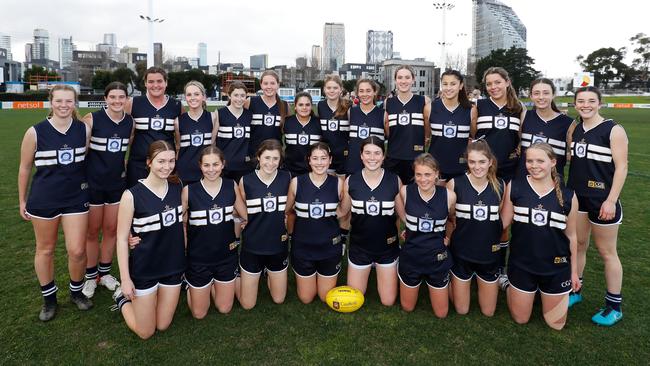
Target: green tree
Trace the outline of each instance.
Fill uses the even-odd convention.
[[[624,82],[628,80],[630,76],[630,72],[629,67],[623,61],[625,54],[625,47],[617,49],[610,47],[606,48],[601,48],[593,52],[586,56],[579,55],[576,59],[582,67],[584,71],[593,73],[595,78],[595,82],[597,86],[607,88],[612,80],[619,78]]]
[[[644,33],[639,33],[629,39],[631,41],[634,48],[633,51],[636,56],[632,61],[632,66],[637,72],[640,80],[644,82],[648,82],[649,78],[650,58],[650,37],[645,35]]]
[[[91,85],[93,89],[99,90],[103,90],[112,80],[113,75],[111,71],[101,70],[96,70],[92,78]]]
[[[322,89],[324,86],[324,81],[322,80],[318,80],[311,86],[314,88],[318,88]]]
[[[533,68],[534,59],[529,56],[526,48],[516,48],[514,46],[508,49],[500,49],[494,50],[487,56],[479,60],[476,64],[475,73],[477,80],[482,80],[483,75],[486,70],[491,67],[501,67],[507,70],[510,77],[512,86],[518,94],[523,89],[528,88],[531,82],[539,76],[540,72]]]
[[[112,73],[111,81],[118,81],[126,85],[131,83],[135,83],[137,77],[136,73],[132,70],[125,67],[115,69]]]
[[[343,86],[346,91],[348,91],[348,93],[352,93],[355,89],[357,80],[355,79],[351,80],[343,80]]]
[[[144,94],[145,92],[146,94],[146,89],[144,83],[144,74],[147,70],[147,66],[146,62],[140,62],[136,64],[136,75],[135,84],[134,86]]]

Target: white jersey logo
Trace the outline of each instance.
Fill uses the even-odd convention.
[[[165,123],[163,118],[151,118],[151,129],[154,130],[161,130],[165,127],[164,126]]]
[[[67,165],[73,162],[74,160],[74,150],[71,148],[62,148],[57,151],[59,164],[63,165]]]
[[[314,203],[309,205],[309,207],[310,217],[314,219],[319,219],[323,217],[324,217],[325,209],[325,205],[322,203]]]
[[[328,121],[328,130],[331,131],[337,131],[339,126],[339,121],[335,119],[332,119]]]
[[[531,212],[531,216],[533,224],[537,226],[545,226],[547,223],[548,211],[547,211],[543,209],[532,209]]]
[[[273,126],[275,122],[275,116],[270,114],[264,116],[264,122],[263,120],[264,125],[269,126]]]
[[[588,144],[580,142],[582,143],[576,143],[575,146],[575,156],[580,157],[578,158],[583,158],[586,156],[587,146],[587,145]]]
[[[452,138],[456,137],[457,131],[457,126],[452,124],[448,124],[443,127],[443,133],[444,137],[448,138]]]
[[[401,125],[408,125],[410,122],[410,114],[405,112],[398,114],[398,123]]]
[[[120,138],[109,138],[108,140],[107,147],[107,151],[112,152],[120,152],[121,150],[122,139]]]
[[[196,132],[191,134],[191,145],[194,146],[202,146],[203,144],[204,138],[203,133],[200,133]]]
[[[370,135],[370,128],[365,126],[360,126],[358,129],[358,137],[361,139],[365,139],[369,137]]]
[[[488,213],[487,206],[483,205],[474,205],[473,208],[473,214],[474,218],[478,221],[484,221],[487,219]]]
[[[542,135],[533,135],[532,138],[531,144],[542,143],[546,143],[548,142],[548,138]]]
[[[432,232],[433,230],[434,223],[432,219],[424,218],[418,218],[418,231],[426,233]]]
[[[177,210],[173,209],[172,210],[166,211],[162,213],[162,218],[163,226],[167,227],[171,226],[177,221],[176,216],[176,211]]]
[[[373,216],[378,216],[380,213],[380,202],[376,201],[366,201],[366,211],[368,215]]]
[[[275,197],[264,197],[262,200],[264,213],[265,212],[274,212],[276,211],[277,203],[277,198]]]
[[[298,136],[298,144],[301,145],[308,145],[309,143],[309,135],[308,135],[303,132],[299,135]]]
[[[508,121],[507,117],[503,116],[496,116],[494,120],[494,124],[495,128],[500,129],[504,129],[508,127]]]
[[[210,223],[215,225],[220,224],[223,220],[223,208],[215,208],[217,209],[212,209],[208,210],[208,215],[209,221]]]
[[[245,128],[241,126],[237,126],[233,127],[233,136],[236,138],[243,138],[245,135]]]

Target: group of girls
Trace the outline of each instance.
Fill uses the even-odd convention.
[[[410,312],[415,307],[422,278],[427,283],[433,311],[439,318],[447,315],[449,297],[458,313],[469,312],[471,278],[477,276],[480,309],[487,316],[494,314],[508,239],[506,228],[512,226],[508,267],[508,305],[516,323],[528,322],[536,292],[540,290],[545,321],[557,330],[565,325],[568,306],[581,301],[581,278],[590,231],[605,263],[607,287],[606,306],[592,318],[597,324],[612,325],[620,319],[622,269],[616,253],[616,235],[623,213],[618,199],[626,176],[627,142],[624,130],[598,113],[602,95],[596,88],[580,88],[576,94],[577,125],[555,108],[553,84],[545,78],[534,81],[530,90],[535,109],[528,112],[517,99],[505,69],[491,67],[482,78],[490,97],[473,104],[467,100],[462,74],[449,69],[441,75],[441,97],[433,101],[410,92],[416,73],[406,65],[395,71],[397,96],[387,99],[383,110],[376,106],[377,84],[364,78],[355,85],[360,104],[351,108],[342,95],[342,84],[338,76],[328,76],[324,84],[325,100],[318,103],[318,118],[313,113],[311,97],[305,92],[296,94],[294,115],[288,117],[288,105],[278,98],[279,78],[270,70],[261,77],[262,96],[247,98],[244,84],[231,83],[228,106],[211,113],[205,109],[205,90],[199,82],[189,82],[184,91],[189,110],[165,95],[166,73],[154,67],[145,74],[146,95],[128,100],[122,84],[106,90],[107,107],[78,120],[75,111],[75,90],[56,86],[51,93],[52,112],[48,119],[27,130],[21,150],[19,193],[21,215],[32,222],[36,238],[35,266],[44,299],[40,320],[50,320],[56,312],[53,254],[59,221],[63,226],[69,258],[71,300],[83,311],[93,305],[83,291],[84,265],[88,284],[118,285],[108,272],[116,242],[122,285],[113,296],[128,326],[143,339],[169,327],[179,299],[183,275],[188,284],[188,304],[194,317],[205,317],[212,301],[223,314],[232,308],[235,297],[246,310],[255,307],[260,278],[265,274],[273,302],[282,303],[286,297],[289,256],[295,273],[298,297],[306,304],[335,286],[349,238],[347,284],[365,292],[372,267],[376,268],[378,293],[382,304],[392,306],[399,292],[402,309]],[[565,156],[572,158],[568,190],[562,181]],[[37,168],[27,200],[27,190],[32,164]],[[131,148],[125,172],[124,155],[131,140]],[[98,232],[102,229],[102,247],[98,251]]]

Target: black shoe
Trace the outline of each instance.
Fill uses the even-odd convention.
[[[42,307],[39,314],[39,320],[46,322],[54,318],[56,314],[57,308],[57,303],[45,303]]]
[[[93,302],[84,295],[80,293],[81,294],[75,295],[71,295],[70,299],[72,303],[76,305],[79,310],[85,311],[91,309],[93,306]]]

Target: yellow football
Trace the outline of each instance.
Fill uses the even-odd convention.
[[[337,312],[346,313],[353,312],[359,309],[364,304],[364,296],[362,292],[349,286],[341,286],[331,289],[326,296],[326,302],[329,307]]]

